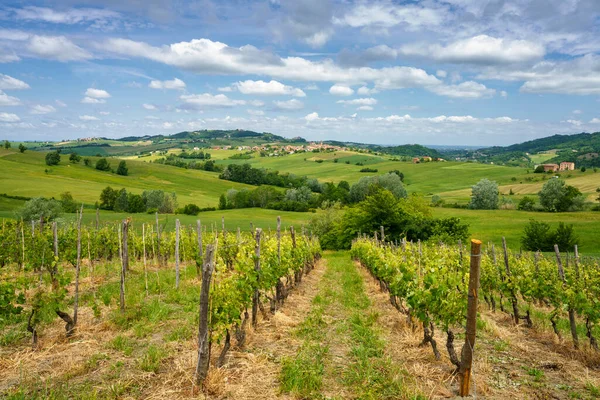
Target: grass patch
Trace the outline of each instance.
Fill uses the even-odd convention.
[[[139,362],[138,367],[143,371],[157,373],[160,367],[161,361],[165,358],[166,354],[165,350],[157,346],[152,344],[146,350]]]
[[[281,385],[282,392],[291,393],[303,399],[321,398],[320,393],[323,384],[324,364],[324,360],[328,352],[328,346],[315,343],[305,343],[295,357],[282,360]]]

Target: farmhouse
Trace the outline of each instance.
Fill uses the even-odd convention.
[[[544,172],[546,172],[550,171],[555,172],[559,170],[559,165],[555,164],[542,164],[543,169],[544,167]]]
[[[416,163],[420,163],[420,159],[418,157],[414,157],[412,160],[412,162],[416,164]]]
[[[560,171],[567,171],[571,170],[571,171],[575,169],[575,163],[571,162],[561,162],[559,168]]]

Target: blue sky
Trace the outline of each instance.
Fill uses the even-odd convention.
[[[134,135],[167,134],[196,129],[248,129],[316,140],[331,139],[387,144],[419,143],[424,144],[504,145],[554,134],[600,131],[600,0],[426,0],[422,1],[280,0],[251,1],[113,0],[68,0],[29,2],[3,2],[0,6],[0,139],[55,140],[94,136],[117,137]]]

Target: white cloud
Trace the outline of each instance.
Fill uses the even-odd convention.
[[[377,100],[373,98],[356,98],[358,99],[346,100],[341,100],[337,101],[337,103],[347,105],[371,106],[377,104]]]
[[[32,35],[26,47],[28,51],[37,57],[57,60],[62,62],[87,60],[93,58],[92,54],[78,46],[64,36],[44,36]]]
[[[101,111],[97,113],[104,116],[110,115],[110,112],[106,111]]]
[[[431,87],[429,90],[439,95],[455,98],[469,98],[473,99],[489,97],[493,96],[496,91],[488,88],[484,85],[473,81],[469,81],[454,85],[446,85]]]
[[[227,87],[219,87],[217,90],[221,92],[232,92],[233,90],[234,89],[230,86],[225,86]]]
[[[307,121],[312,121],[317,120],[319,119],[319,115],[316,111],[305,116],[304,119]]]
[[[0,106],[16,106],[21,105],[21,101],[17,98],[6,94],[1,90],[0,91]]]
[[[262,107],[266,104],[263,101],[259,100],[250,100],[252,101],[248,101],[248,104],[253,106],[256,107]]]
[[[240,92],[244,94],[269,95],[290,95],[296,97],[304,97],[307,95],[301,89],[286,85],[274,80],[267,82],[261,80],[257,81],[249,80],[238,82],[232,85]]]
[[[284,110],[288,110],[290,111],[295,110],[299,110],[303,108],[304,108],[304,103],[296,99],[290,99],[292,100],[284,101],[275,101],[273,102],[277,108]]]
[[[334,24],[359,28],[369,27],[382,29],[385,33],[388,28],[401,25],[410,31],[417,30],[424,27],[431,27],[439,25],[443,22],[445,15],[445,10],[422,7],[415,5],[406,4],[398,5],[388,1],[383,1],[373,4],[358,4],[344,15],[333,19]]]
[[[600,118],[594,118],[588,122],[591,124],[600,124]]]
[[[575,110],[573,110],[572,113],[577,115],[582,114],[582,111],[577,109]]]
[[[86,115],[81,115],[83,116],[79,116],[79,119],[83,121],[97,121],[100,119],[94,116]]]
[[[310,84],[306,86],[303,88],[306,90],[319,90],[319,87],[315,84]]]
[[[101,89],[89,88],[85,91],[85,96],[98,99],[104,99],[109,98],[112,96],[106,91]]]
[[[106,100],[102,99],[98,99],[85,96],[81,101],[81,103],[86,104],[102,104],[106,103]]]
[[[10,123],[19,122],[20,120],[19,116],[15,114],[11,113],[0,112],[0,122],[5,122]]]
[[[56,101],[55,99],[55,103],[60,107],[67,107],[67,104],[62,101],[57,99]]]
[[[21,60],[21,58],[15,54],[9,54],[3,53],[5,54],[0,54],[0,63],[7,63],[16,62]]]
[[[524,40],[512,40],[500,38],[496,38],[485,35],[481,35],[470,38],[458,40],[445,46],[437,44],[425,45],[421,43],[415,44],[405,45],[400,48],[400,52],[404,55],[426,57],[440,62],[459,63],[488,64],[505,64],[526,62],[539,59],[543,57],[545,53],[544,46],[536,42],[532,42]]]
[[[142,106],[147,110],[155,110],[158,108],[155,105],[149,104],[144,103]]]
[[[177,78],[172,79],[174,80],[167,80],[163,81],[157,80],[153,80],[149,83],[148,87],[155,89],[162,89],[185,90],[186,86],[185,82]]]
[[[0,90],[15,90],[30,89],[30,86],[26,83],[20,80],[10,76],[0,73]]]
[[[347,86],[335,84],[335,85],[331,86],[329,90],[329,93],[333,95],[340,96],[349,96],[353,94],[354,90],[351,88]]]
[[[19,20],[36,21],[40,21],[59,24],[77,24],[85,22],[91,22],[101,20],[115,19],[120,18],[120,14],[109,10],[103,9],[88,8],[70,9],[62,11],[43,7],[28,6],[21,9],[13,9],[14,17]]]
[[[374,88],[370,89],[367,87],[366,86],[362,86],[357,90],[357,94],[360,95],[371,95],[379,93],[379,90],[378,90]]]
[[[241,100],[235,100],[230,98],[223,94],[214,95],[208,93],[200,94],[183,95],[179,98],[187,105],[193,108],[214,107],[233,107],[239,105],[245,105],[247,101]]]
[[[566,121],[564,122],[566,122],[573,125],[578,127],[582,125],[582,121],[578,120],[570,119]]]
[[[264,111],[260,110],[249,109],[247,110],[248,114],[255,116],[263,116],[265,114]]]
[[[30,113],[33,114],[46,114],[56,112],[56,108],[51,105],[35,105],[31,107],[31,109]]]
[[[444,70],[437,70],[436,72],[436,76],[440,78],[446,78],[447,76],[447,72]]]
[[[435,123],[446,122],[464,123],[477,121],[477,118],[475,118],[469,115],[465,116],[448,116],[450,117],[443,115],[435,117],[429,118],[428,119],[428,120]]]
[[[507,92],[503,90],[503,91],[500,92],[501,97],[506,98],[508,97],[508,93]]]
[[[370,106],[366,105],[365,106],[361,106],[357,108],[357,111],[372,111],[374,108]]]
[[[195,39],[189,42],[182,42],[160,47],[155,47],[143,42],[138,42],[126,39],[109,39],[98,46],[105,52],[127,57],[140,57],[203,74],[236,75],[266,75],[276,79],[315,82],[333,82],[351,84],[357,84],[371,82],[379,89],[393,89],[434,86],[442,84],[436,77],[419,68],[397,66],[381,68],[362,67],[358,68],[345,68],[337,65],[329,59],[314,62],[300,57],[289,57],[283,58],[250,45],[234,48],[220,42],[215,42],[208,39]]]

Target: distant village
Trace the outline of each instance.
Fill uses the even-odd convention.
[[[571,171],[575,170],[575,163],[571,162],[562,162],[559,164],[546,164],[536,165],[535,168],[538,169],[538,167],[542,167],[544,172],[550,172],[567,171]]]
[[[351,149],[347,147],[336,146],[322,143],[311,142],[304,145],[271,145],[267,144],[251,146],[233,146],[229,145],[225,146],[213,146],[212,150],[232,150],[236,149],[239,151],[266,152],[270,155],[274,156],[286,154],[293,154],[303,152],[337,151],[347,151]]]

